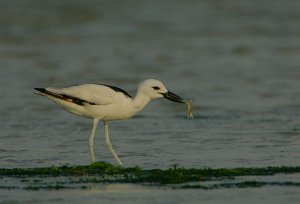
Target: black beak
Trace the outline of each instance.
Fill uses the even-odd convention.
[[[183,99],[179,96],[169,91],[165,93],[162,93],[162,94],[164,97],[165,98],[172,101],[180,103],[185,103],[184,99]]]

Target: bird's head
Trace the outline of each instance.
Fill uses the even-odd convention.
[[[148,79],[146,80],[140,84],[139,89],[142,93],[148,96],[152,99],[161,98],[163,97],[169,100],[180,103],[184,103],[185,102],[184,99],[183,99],[177,95],[167,90],[167,89],[163,84],[163,83],[157,80],[153,79]]]

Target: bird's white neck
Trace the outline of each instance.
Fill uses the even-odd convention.
[[[132,101],[134,112],[136,113],[142,110],[148,103],[151,99],[149,96],[140,91],[138,91],[135,97]]]

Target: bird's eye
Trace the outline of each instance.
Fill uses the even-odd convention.
[[[157,86],[151,87],[155,90],[157,90],[161,89]]]

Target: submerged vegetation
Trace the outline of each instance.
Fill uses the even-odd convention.
[[[127,168],[116,166],[102,162],[97,162],[92,165],[82,166],[66,166],[35,168],[26,168],[0,169],[0,180],[1,182],[0,189],[18,189],[33,190],[46,189],[50,190],[70,188],[79,188],[83,189],[90,188],[89,184],[118,183],[131,183],[162,186],[163,185],[170,185],[174,188],[193,188],[204,189],[227,188],[261,187],[266,185],[289,186],[295,186],[299,187],[300,183],[294,182],[276,182],[250,181],[223,183],[203,185],[201,182],[230,180],[231,181],[237,177],[250,176],[271,176],[280,173],[287,174],[296,173],[300,173],[300,166],[294,167],[288,167],[284,166],[280,167],[252,168],[239,168],[227,169],[223,168],[215,169],[205,168],[201,169],[189,168],[191,169],[181,168],[172,168],[165,170],[158,169],[144,170],[138,167],[131,167]],[[6,181],[12,178],[17,179],[21,185],[14,186],[12,185],[5,185]],[[195,182],[192,184],[189,182]]]

